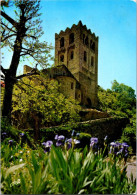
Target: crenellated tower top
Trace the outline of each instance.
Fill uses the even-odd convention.
[[[80,27],[82,29],[80,30],[85,30],[86,32],[92,36],[92,38],[96,39],[97,40],[98,40],[98,36],[96,36],[94,32],[92,33],[90,29],[88,29],[86,25],[83,25],[81,19],[76,26],[76,24],[74,24],[70,27],[72,28],[68,28],[68,27],[63,31],[62,29],[59,33],[55,33],[55,38],[57,38],[64,35],[65,34],[70,32],[71,31],[76,29]]]

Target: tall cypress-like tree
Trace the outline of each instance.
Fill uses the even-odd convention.
[[[38,64],[44,67],[47,65],[47,61],[50,56],[50,51],[51,47],[48,47],[46,42],[40,42],[39,39],[43,34],[41,23],[39,9],[40,11],[40,0],[20,0],[14,1],[6,0],[1,2],[2,9],[1,14],[1,47],[8,47],[13,51],[12,57],[9,68],[5,70],[4,66],[1,66],[1,72],[3,73],[2,78],[5,82],[5,89],[3,102],[2,115],[4,117],[11,118],[12,100],[12,96],[14,84],[16,83],[18,79],[22,78],[29,75],[37,74],[36,67],[30,73],[17,76],[17,70],[21,61],[21,59],[29,56]],[[9,11],[8,14],[4,10],[8,10],[8,8],[10,1],[14,9],[15,15],[15,19],[11,17]]]

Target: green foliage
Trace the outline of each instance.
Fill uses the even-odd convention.
[[[66,98],[63,94],[59,92],[59,87],[58,83],[54,80],[49,80],[39,76],[35,77],[27,78],[18,82],[14,89],[13,104],[12,116],[15,124],[16,119],[19,126],[19,122],[23,124],[27,122],[30,124],[34,124],[37,119],[39,123],[39,124],[48,126],[49,125],[57,125],[67,123],[71,123],[79,120],[79,116],[78,113],[80,109],[80,106],[76,103],[74,99],[68,98]]]
[[[127,92],[129,91],[124,90],[120,92],[117,90],[109,90],[111,89],[104,90],[103,88],[99,87],[98,95],[99,99],[99,108],[103,110],[104,111],[106,111],[113,115],[118,116],[127,117],[131,118],[132,116],[135,112],[136,101],[135,100],[135,94],[129,95],[131,94]]]
[[[28,148],[22,147],[22,161],[23,162],[19,163],[18,158],[14,158],[10,163],[11,167],[5,163],[5,156],[6,152],[2,153],[1,181],[2,185],[2,193],[7,194],[130,194],[135,192],[136,188],[135,181],[130,180],[128,181],[125,170],[122,163],[119,159],[113,159],[109,158],[109,160],[103,157],[102,153],[95,154],[90,150],[89,152],[86,147],[82,153],[77,149],[63,150],[59,148],[52,147],[50,153],[44,153],[39,147],[36,151],[32,151]],[[17,155],[20,151],[20,147],[18,144],[16,148]],[[8,148],[11,150],[15,150],[15,148]],[[7,149],[3,145],[3,150]]]
[[[135,90],[128,86],[122,83],[120,85],[115,79],[112,83],[112,88],[111,86],[112,91],[119,93],[122,93],[125,97],[126,98],[133,98],[134,99],[136,97],[135,92]]]
[[[130,150],[134,153],[136,153],[136,114],[134,114],[132,118],[130,120],[130,124],[126,126],[126,127],[123,131],[121,138],[122,143],[123,142],[127,142],[130,146]]]
[[[112,85],[111,89],[104,90],[103,88],[99,87],[98,95],[99,99],[99,108],[104,111],[106,111],[111,114],[109,115],[116,116],[125,117],[130,119],[130,123],[123,131],[122,138],[121,136],[121,141],[124,141],[128,143],[132,148],[135,153],[135,149],[136,127],[136,121],[135,117],[136,113],[136,99],[135,90],[128,86],[123,84],[119,84],[115,79],[112,83]]]
[[[16,139],[18,136],[18,134],[17,129],[8,123],[7,118],[2,118],[1,121],[1,131],[2,133],[5,132],[9,135],[8,136]]]

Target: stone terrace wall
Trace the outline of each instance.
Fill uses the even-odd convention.
[[[68,138],[71,137],[72,128],[73,129],[74,129],[78,132],[83,132],[88,133],[92,135],[92,137],[98,137],[99,141],[100,144],[102,145],[104,141],[104,138],[107,134],[108,138],[109,143],[110,142],[116,140],[120,138],[122,134],[122,130],[129,122],[130,121],[126,118],[111,117],[109,118],[105,118],[101,119],[91,120],[83,122],[78,123],[71,126],[72,127],[66,126],[59,126],[47,128],[43,128],[41,131],[41,136],[44,137],[45,137],[45,141],[51,139],[49,140],[53,140],[56,134],[64,135],[64,136]]]
[[[95,120],[93,119],[107,118],[111,116],[106,112],[99,111],[95,109],[83,109],[80,113],[80,115],[82,119],[82,121]]]
[[[104,140],[104,138],[107,134],[108,138],[109,143],[110,142],[116,140],[120,138],[122,134],[122,129],[129,123],[129,119],[125,118],[109,117],[111,118],[105,118],[93,120],[91,120],[79,123],[77,129],[76,127],[77,132],[79,129],[79,131],[91,134],[94,137],[98,137],[100,143],[103,144]]]

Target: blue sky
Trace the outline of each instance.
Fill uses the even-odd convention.
[[[55,34],[60,32],[60,30],[64,30],[68,27],[70,27],[74,24],[76,24],[81,20],[83,24],[87,26],[93,32],[99,37],[98,76],[98,84],[104,88],[104,89],[111,88],[111,83],[115,78],[119,83],[123,83],[136,89],[136,2],[129,0],[67,0],[42,0],[41,5],[42,6],[41,11],[42,15],[41,18],[43,21],[42,25],[44,32],[43,39],[54,46],[55,42],[54,40]]]

